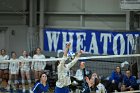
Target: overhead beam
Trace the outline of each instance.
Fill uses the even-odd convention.
[[[40,48],[44,49],[43,48],[43,43],[44,39],[43,36],[44,22],[44,0],[40,0],[40,11],[39,15],[40,13],[39,20],[39,42]]]

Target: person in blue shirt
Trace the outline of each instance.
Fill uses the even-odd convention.
[[[46,73],[42,73],[40,77],[40,80],[37,81],[34,86],[32,90],[33,92],[34,93],[47,93],[49,88],[49,86],[47,82],[47,77]]]
[[[127,69],[126,74],[123,79],[123,83],[121,89],[121,91],[132,91],[137,89],[137,85],[136,78],[135,77],[131,75],[131,71],[129,69],[128,71]]]
[[[121,72],[121,69],[118,65],[115,70],[116,71],[113,71],[110,78],[109,77],[110,84],[111,82],[109,89],[110,92],[114,92],[115,90],[120,91],[120,85],[122,81],[123,76]]]

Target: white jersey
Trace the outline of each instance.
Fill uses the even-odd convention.
[[[30,69],[30,62],[25,62],[21,61],[21,65],[20,69],[25,71],[29,71]],[[18,58],[22,60],[27,59],[31,59],[31,57],[30,56],[24,57],[25,56],[21,56]]]
[[[34,70],[39,71],[44,70],[45,66],[46,66],[46,62],[45,61],[41,62],[43,61],[38,61],[36,62],[32,62],[32,66],[34,67]],[[36,53],[33,57],[33,59],[45,59],[45,56],[42,54],[38,55]]]
[[[70,75],[70,69],[78,60],[78,58],[75,58],[73,61],[67,64],[65,64],[66,59],[61,60],[60,63],[57,68],[58,74],[58,79],[56,83],[56,86],[60,88],[67,86],[71,84]],[[67,58],[65,57],[64,57],[62,58]]]
[[[6,63],[1,63],[0,65],[0,69],[8,69],[8,62]],[[5,56],[0,55],[0,60],[8,60],[9,58],[9,56],[7,55],[3,55]]]
[[[83,80],[83,76],[84,78],[83,74],[83,70],[82,69],[78,69],[76,72],[75,76],[73,76],[79,80]],[[86,72],[86,74],[88,74],[87,70],[85,70]]]
[[[78,69],[76,72],[75,77],[76,78],[79,80],[83,80],[83,73],[82,69]]]
[[[10,74],[18,74],[19,70],[19,62],[16,62],[14,61],[18,59],[14,59],[12,58],[10,59],[11,61],[9,66],[9,70]]]
[[[100,83],[97,85],[97,88],[96,93],[107,93],[104,85]]]

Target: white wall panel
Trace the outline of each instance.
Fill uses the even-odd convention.
[[[46,14],[45,25],[50,26],[62,26],[66,27],[71,26],[76,27],[80,27],[81,22],[83,25],[84,23],[83,27],[96,29],[100,29],[121,30],[125,30],[126,28],[126,21],[125,12],[120,10],[120,0],[45,0],[45,12],[49,12]],[[81,1],[83,1],[83,10],[82,12],[81,5]],[[82,18],[80,21],[80,17],[82,16]],[[84,12],[85,9],[85,14]],[[71,12],[71,16],[70,14]]]
[[[60,12],[65,11],[81,11],[81,8],[80,3],[81,5],[80,1],[82,0],[45,0],[45,10],[48,11],[53,11],[57,12],[62,11]]]
[[[79,26],[80,24],[80,20],[79,16],[69,15],[70,16],[60,15],[55,16],[57,15],[49,15],[51,16],[47,16],[45,20],[46,24],[48,24],[52,26]]]
[[[26,20],[24,15],[15,15],[11,14],[7,15],[5,14],[1,14],[0,17],[0,25],[22,25],[26,24]]]
[[[0,31],[0,49],[4,49],[5,47],[5,37],[6,39],[5,35],[5,31]]]
[[[26,0],[0,0],[0,11],[11,11],[15,12],[23,10],[25,10],[25,6],[24,5],[26,4],[24,4]]]
[[[90,11],[99,13],[104,12],[104,13],[107,12],[105,13],[110,12],[114,12],[112,13],[117,12],[117,13],[121,12],[120,5],[120,0],[85,0],[85,11],[89,12],[87,11],[91,12]]]
[[[12,26],[8,27],[8,28],[7,32],[8,30],[8,34],[6,34],[10,36],[6,36],[10,39],[5,42],[9,43],[9,45],[7,47],[7,51],[11,52],[12,51],[16,51],[18,55],[21,55],[22,51],[23,50],[27,50],[27,29],[28,31],[27,26]],[[15,32],[12,32],[13,31]]]
[[[92,27],[94,29],[103,29],[118,30],[125,30],[125,24],[126,26],[125,21],[125,16],[119,16],[121,17],[115,16],[86,16],[85,19],[85,26],[88,27]]]

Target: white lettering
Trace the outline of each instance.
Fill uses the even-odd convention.
[[[92,33],[92,37],[90,46],[89,51],[90,53],[93,49],[94,50],[94,54],[100,54],[98,52],[98,48],[97,44],[96,35],[95,33]]]
[[[63,45],[62,50],[64,50],[66,46],[67,38],[67,32],[62,32],[62,36],[63,42],[62,40],[63,44],[62,42]]]
[[[73,37],[74,33],[72,32],[70,32],[68,33],[69,37],[69,42],[71,42],[71,50],[73,50]]]
[[[76,47],[77,51],[81,50],[82,48],[85,52],[86,48],[86,46],[85,48],[83,44],[84,42],[85,38],[86,40],[86,33],[76,33],[77,39],[77,43]]]
[[[108,41],[111,42],[111,34],[107,33],[101,33],[100,42],[103,42],[103,54],[106,55],[107,53],[108,45]]]
[[[66,45],[66,42],[71,42],[71,50],[73,50],[73,37],[74,33],[72,32],[67,32],[69,33],[65,32],[62,32],[63,42],[62,40],[63,44],[63,48],[62,46],[63,49],[61,50],[64,50]],[[69,40],[67,40],[67,37],[69,37]]]
[[[124,54],[125,50],[125,42],[124,38],[122,34],[118,34],[114,37],[113,42],[113,50],[115,55],[118,55],[118,51],[119,51],[117,48],[118,46],[117,41],[118,43],[118,38],[120,38],[120,54]]]
[[[132,53],[132,49],[134,50],[136,50],[137,38],[139,36],[139,34],[135,34],[135,37],[133,36],[133,34],[126,34],[127,37],[127,54],[131,54]],[[132,48],[130,49],[130,45]],[[136,38],[134,39],[134,38]],[[130,50],[131,50],[131,51]]]
[[[54,49],[56,52],[58,43],[60,32],[47,32],[46,30],[46,34],[48,38],[48,41],[49,51],[52,51],[52,47],[54,47]]]

